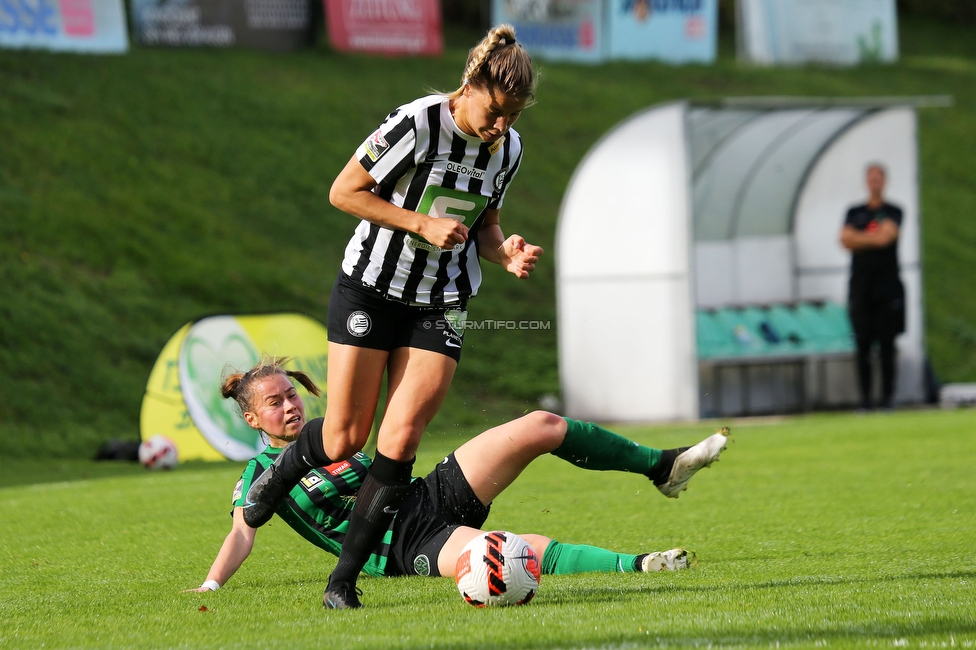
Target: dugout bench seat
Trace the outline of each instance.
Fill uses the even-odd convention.
[[[827,405],[829,364],[852,364],[855,349],[854,338],[846,308],[840,304],[824,301],[702,309],[696,311],[697,356],[699,365],[700,409],[702,417],[771,414],[807,411]]]

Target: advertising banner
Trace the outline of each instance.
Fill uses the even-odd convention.
[[[326,22],[330,44],[337,50],[370,52],[385,54],[437,55],[443,51],[443,42],[440,0],[325,0]]]
[[[612,59],[657,59],[675,63],[696,62],[713,62],[716,58],[717,38],[718,0],[614,0],[608,3],[608,30],[610,37],[606,39],[606,57]]]
[[[533,56],[545,59],[595,63],[612,59],[658,59],[676,63],[689,62],[712,62],[716,58],[718,0],[494,0],[492,4],[492,24],[509,23],[515,25],[517,38]]]
[[[738,0],[738,31],[739,57],[752,62],[767,64],[800,64],[808,62],[819,62],[846,65],[875,61],[892,62],[898,58],[897,16],[895,0]]]
[[[293,357],[289,368],[306,372],[323,391],[323,397],[315,398],[298,385],[308,419],[324,416],[327,363],[327,333],[325,327],[313,319],[297,314],[271,314],[248,316],[213,316],[184,325],[165,345],[150,373],[140,415],[141,439],[146,440],[158,433],[168,437],[177,445],[180,460],[248,460],[266,446],[259,433],[246,424],[233,400],[223,398],[220,393],[221,377],[226,372],[248,370],[265,355]]]
[[[512,24],[516,30],[516,37],[532,55],[545,59],[596,63],[604,58],[604,33],[603,9],[601,0],[492,0],[492,23],[496,25],[506,23]],[[612,0],[616,3],[622,0]]]
[[[0,0],[0,47],[19,48],[36,48],[87,53],[122,53],[128,51],[128,39],[123,0]]]
[[[240,46],[279,51],[294,49],[310,43],[314,35],[311,0],[131,0],[131,7],[134,37],[140,44],[166,46],[212,46],[217,47]]]

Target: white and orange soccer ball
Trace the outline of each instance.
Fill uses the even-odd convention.
[[[138,451],[139,462],[148,469],[170,469],[178,465],[178,451],[174,442],[169,438],[159,433],[140,443]]]
[[[538,556],[524,539],[510,532],[494,531],[484,533],[474,538],[465,545],[458,558],[456,568],[456,583],[459,591],[466,602],[477,607],[519,605],[526,604],[533,598],[539,587],[541,568]]]

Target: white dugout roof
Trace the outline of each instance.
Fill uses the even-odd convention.
[[[716,104],[670,103],[640,112],[609,131],[581,161],[564,195],[556,238],[560,372],[565,405],[569,415],[602,420],[692,419],[699,415],[695,309],[825,300],[845,304],[850,255],[837,243],[846,209],[867,199],[863,173],[870,162],[882,162],[888,170],[886,198],[904,209],[898,253],[907,294],[907,332],[899,338],[898,401],[909,402],[922,399],[924,353],[919,247],[916,100],[868,100],[846,104],[832,100],[740,99]]]

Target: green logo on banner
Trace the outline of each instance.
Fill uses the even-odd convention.
[[[192,327],[182,345],[181,356],[183,394],[190,413],[203,433],[217,449],[221,449],[221,443],[233,441],[248,449],[259,449],[263,447],[259,432],[247,425],[237,412],[233,400],[224,399],[220,393],[220,377],[225,368],[247,370],[259,360],[259,354],[250,338],[232,317],[217,317],[202,321]]]

